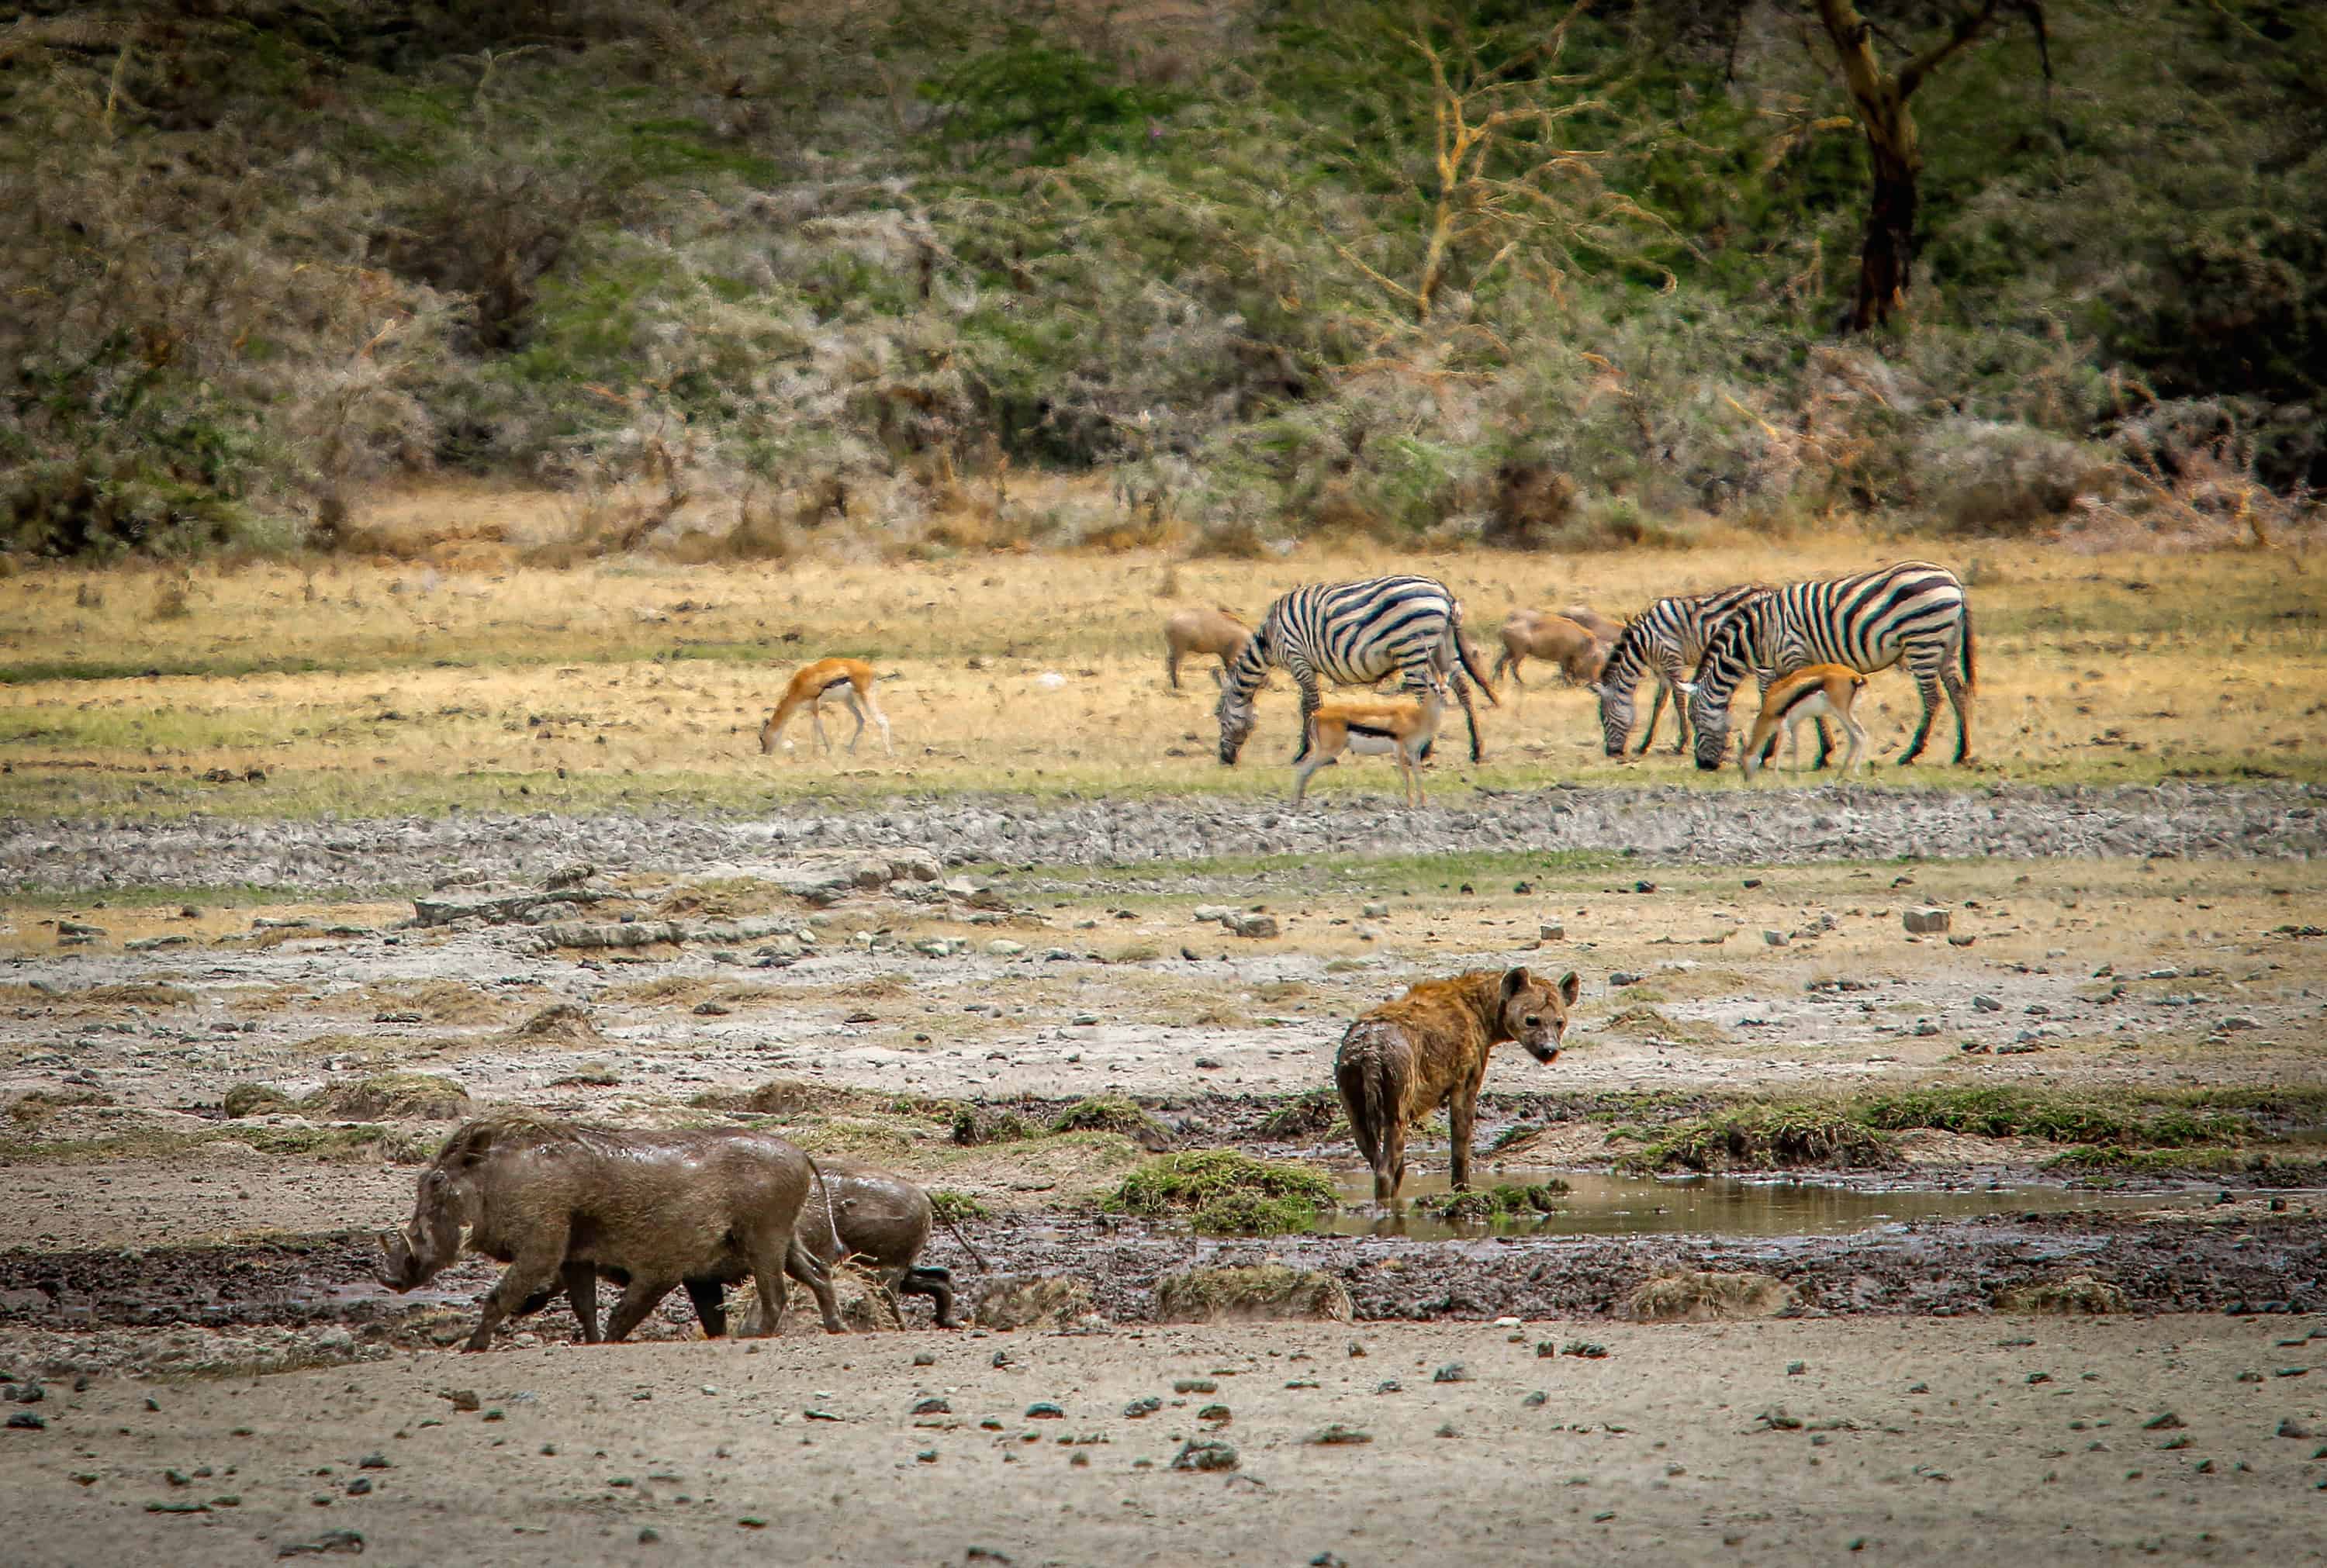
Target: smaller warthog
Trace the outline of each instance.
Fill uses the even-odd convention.
[[[1164,624],[1167,653],[1167,673],[1172,687],[1180,688],[1179,669],[1182,657],[1208,655],[1218,656],[1224,669],[1229,667],[1252,634],[1250,627],[1238,616],[1223,608],[1186,608],[1173,612]]]
[[[606,1327],[607,1339],[624,1339],[668,1292],[685,1281],[753,1278],[764,1308],[755,1333],[772,1333],[782,1309],[787,1271],[811,1288],[827,1330],[843,1330],[827,1274],[793,1234],[811,1188],[822,1180],[809,1158],[786,1140],[747,1129],[716,1127],[639,1132],[583,1127],[523,1115],[474,1120],[455,1130],[420,1180],[414,1217],[403,1233],[383,1240],[382,1283],[401,1293],[425,1284],[468,1248],[510,1265],[484,1300],[481,1320],[464,1348],[481,1351],[500,1322],[561,1281],[575,1293],[585,1339],[595,1341],[594,1280],[602,1270],[627,1282]]]
[[[1553,989],[1521,966],[1506,971],[1473,970],[1446,980],[1424,982],[1353,1021],[1343,1036],[1335,1063],[1336,1086],[1360,1149],[1374,1172],[1376,1201],[1388,1202],[1396,1196],[1405,1176],[1405,1143],[1409,1125],[1444,1105],[1450,1119],[1453,1186],[1468,1190],[1476,1104],[1493,1046],[1514,1039],[1539,1062],[1549,1063],[1557,1056],[1581,981],[1570,971]]]
[[[1518,671],[1525,659],[1532,658],[1555,663],[1572,684],[1587,684],[1597,679],[1607,656],[1607,644],[1589,628],[1564,615],[1523,609],[1511,612],[1501,628],[1502,650],[1492,673],[1499,678],[1508,667],[1514,685],[1523,686]]]

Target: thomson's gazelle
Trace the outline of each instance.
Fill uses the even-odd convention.
[[[1321,704],[1312,716],[1305,755],[1294,764],[1296,806],[1304,800],[1307,782],[1316,770],[1334,764],[1344,749],[1364,755],[1390,755],[1397,759],[1409,807],[1426,803],[1417,769],[1434,742],[1444,703],[1444,688],[1433,686],[1420,701],[1332,701]]]
[[[820,707],[827,699],[842,702],[855,717],[855,727],[847,749],[853,754],[864,732],[868,713],[879,728],[885,751],[893,755],[889,723],[873,696],[875,676],[870,665],[860,659],[828,658],[815,661],[794,673],[781,698],[760,732],[762,754],[774,751],[790,717],[802,706],[807,706],[818,746],[828,751],[831,746],[821,723]],[[780,743],[789,751],[793,744],[787,739]]]
[[[1792,672],[1771,683],[1742,753],[1739,765],[1750,783],[1762,763],[1763,751],[1781,725],[1798,772],[1802,763],[1799,727],[1820,716],[1833,716],[1846,732],[1848,744],[1841,772],[1845,778],[1861,761],[1868,733],[1855,715],[1855,703],[1868,679],[1864,674],[1836,664],[1815,664]]]

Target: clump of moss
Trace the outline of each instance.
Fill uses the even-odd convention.
[[[1170,1128],[1126,1097],[1111,1095],[1083,1099],[1071,1106],[1051,1123],[1051,1132],[1061,1134],[1079,1131],[1102,1131],[1118,1133],[1152,1153],[1171,1149],[1177,1141]]]
[[[2145,1111],[2132,1103],[2066,1099],[2009,1087],[1923,1087],[1874,1098],[1861,1108],[1865,1123],[1879,1129],[1931,1128],[1985,1137],[2028,1136],[2053,1143],[2136,1148],[2179,1148],[2238,1142],[2259,1132],[2251,1117],[2223,1110],[2170,1105]]]
[[[295,1108],[291,1097],[273,1087],[255,1082],[239,1082],[229,1087],[223,1097],[222,1110],[229,1119],[288,1111]]]
[[[330,1085],[302,1104],[302,1108],[318,1111],[342,1120],[365,1122],[395,1119],[451,1120],[469,1115],[472,1104],[464,1087],[453,1079],[436,1075],[412,1073],[388,1073],[367,1078],[353,1083]]]
[[[112,1103],[110,1097],[99,1091],[89,1089],[55,1090],[35,1089],[19,1097],[7,1107],[11,1119],[27,1129],[36,1127],[56,1111],[71,1107],[108,1105]]]
[[[1765,1274],[1691,1271],[1656,1276],[1637,1287],[1627,1302],[1628,1315],[1644,1321],[1692,1321],[1773,1316],[1793,1303],[1791,1288]]]
[[[1038,1125],[1014,1111],[986,1108],[966,1104],[957,1106],[951,1125],[951,1140],[955,1144],[967,1147],[1026,1140],[1041,1134]]]
[[[2113,1283],[2081,1274],[2057,1280],[2040,1282],[2006,1289],[1997,1295],[1998,1310],[2019,1313],[2064,1315],[2103,1315],[2125,1311],[2127,1304],[2124,1292]]]
[[[1347,1287],[1331,1274],[1320,1271],[1298,1270],[1278,1264],[1221,1268],[1199,1268],[1162,1276],[1155,1288],[1155,1320],[1165,1323],[1282,1321],[1350,1321],[1354,1308]]]
[[[1677,1168],[1706,1171],[1738,1167],[1778,1167],[1808,1165],[1878,1168],[1894,1165],[1900,1158],[1892,1138],[1841,1112],[1812,1106],[1749,1105],[1720,1111],[1677,1125],[1653,1138],[1622,1162],[1630,1168],[1651,1171]]]
[[[1315,1139],[1330,1136],[1337,1125],[1345,1126],[1339,1095],[1332,1089],[1316,1088],[1291,1097],[1266,1115],[1257,1126],[1260,1136],[1281,1140]]]
[[[1313,1228],[1320,1214],[1336,1207],[1333,1183],[1322,1174],[1294,1164],[1263,1161],[1238,1151],[1215,1149],[1169,1154],[1149,1162],[1129,1174],[1102,1206],[1110,1211],[1151,1217],[1185,1217],[1199,1230],[1248,1234],[1276,1234]]]
[[[932,1188],[926,1190],[936,1218],[940,1221],[957,1224],[989,1219],[994,1216],[991,1208],[981,1200],[958,1190]]]
[[[1499,1218],[1548,1214],[1558,1210],[1560,1199],[1572,1192],[1568,1182],[1556,1179],[1545,1182],[1527,1185],[1502,1184],[1488,1190],[1423,1197],[1415,1200],[1416,1208],[1450,1221],[1485,1221]]]

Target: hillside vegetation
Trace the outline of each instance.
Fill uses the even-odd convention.
[[[2300,521],[2327,470],[2320,372],[2327,350],[2327,18],[2292,0],[2054,0],[2039,10],[1962,0],[1869,0],[1869,46],[1889,68],[1940,53],[1911,99],[1922,160],[1912,281],[1883,322],[1850,332],[1874,173],[1820,0],[1639,3],[979,5],[977,0],[530,0],[483,8],[397,0],[257,0],[32,6],[0,41],[0,532],[11,551],[61,554],[350,542],[350,505],[380,479],[432,468],[551,481],[582,496],[573,552],[662,547],[687,558],[782,556],[820,528],[897,554],[1026,543],[1182,543],[1234,555],[1289,534],[1524,545],[1681,541],[1707,517],[1757,532],[1843,510],[1954,533],[2067,527],[2107,541],[2268,539]],[[1029,502],[1028,470],[1104,470],[1077,507]]]

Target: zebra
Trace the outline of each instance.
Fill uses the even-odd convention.
[[[1909,560],[1846,578],[1790,584],[1741,607],[1715,633],[1700,665],[1688,714],[1696,728],[1695,756],[1699,770],[1718,770],[1725,751],[1730,696],[1749,668],[1763,668],[1779,677],[1812,663],[1836,663],[1867,674],[1905,659],[1923,702],[1920,721],[1898,763],[1910,764],[1920,754],[1938,711],[1943,687],[1959,721],[1956,763],[1970,761],[1970,713],[1976,679],[1973,622],[1960,581],[1950,571],[1928,562]]]
[[[1467,670],[1492,703],[1498,701],[1461,635],[1462,609],[1443,583],[1427,576],[1397,576],[1295,588],[1276,599],[1219,683],[1220,758],[1232,767],[1255,725],[1253,700],[1271,665],[1284,667],[1301,688],[1301,743],[1295,762],[1307,757],[1312,718],[1320,704],[1320,680],[1348,686],[1369,686],[1394,673],[1401,675],[1403,689],[1420,696],[1450,684],[1465,714],[1473,762],[1481,759],[1481,744],[1469,690],[1455,666]]]
[[[1744,602],[1774,591],[1766,583],[1741,583],[1699,595],[1660,598],[1626,625],[1612,645],[1596,686],[1606,756],[1622,759],[1635,714],[1635,690],[1643,675],[1653,675],[1658,684],[1650,716],[1637,754],[1648,752],[1669,692],[1677,720],[1676,755],[1686,750],[1689,730],[1686,704],[1693,687],[1683,673],[1700,660],[1715,630]]]

